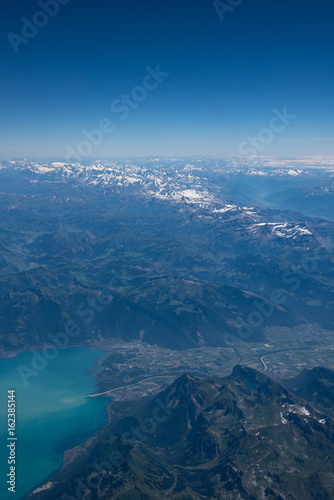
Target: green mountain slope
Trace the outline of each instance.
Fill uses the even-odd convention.
[[[180,377],[156,398],[140,402],[124,418],[111,424],[94,444],[88,447],[85,455],[74,461],[51,479],[54,483],[52,488],[32,496],[33,500],[56,499],[69,500],[78,496],[78,484],[86,493],[86,498],[103,500],[122,499],[156,499],[160,498],[183,499],[257,499],[262,498],[286,500],[331,499],[334,494],[334,420],[329,416],[316,410],[304,400],[292,394],[281,385],[255,370],[237,365],[229,377],[199,380],[187,375]],[[111,457],[115,458],[114,465],[110,464]]]

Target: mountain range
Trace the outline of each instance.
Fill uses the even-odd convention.
[[[334,371],[323,369],[308,371],[288,383],[297,389],[291,392],[282,385],[253,369],[237,365],[229,377],[198,379],[185,374],[176,380],[157,396],[144,399],[119,412],[115,408],[111,423],[66,458],[64,468],[52,477],[46,486],[28,497],[33,500],[58,499],[88,498],[93,500],[132,499],[241,499],[256,500],[262,498],[285,500],[330,499],[334,494],[334,454],[333,385]],[[326,387],[326,396],[319,401],[319,393],[309,388],[309,380]],[[306,394],[308,399],[302,398],[294,392]]]
[[[281,328],[305,325],[332,331],[333,275],[332,212],[324,207],[333,208],[333,165],[324,159],[301,162],[282,161],[279,169],[271,159],[246,163],[240,159],[174,159],[170,158],[86,162],[82,164],[70,164],[58,161],[2,160],[0,165],[0,311],[2,352],[14,352],[50,345],[50,336],[62,332],[71,321],[77,323],[80,334],[70,341],[76,345],[87,345],[100,334],[109,339],[138,340],[142,331],[144,342],[177,349],[185,349],[202,345],[223,346],[230,341],[263,342],[268,328]],[[299,211],[278,194],[288,185],[292,191],[303,189],[309,198],[315,190],[324,201],[322,218],[317,217],[318,209],[311,213]],[[94,311],[88,304],[103,300],[105,305]],[[273,300],[279,293],[281,300]],[[291,198],[300,199],[291,192]]]

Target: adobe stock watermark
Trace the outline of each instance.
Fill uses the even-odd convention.
[[[274,115],[271,119],[268,127],[262,128],[256,136],[249,136],[247,140],[240,143],[238,147],[238,152],[242,155],[251,155],[253,156],[264,150],[268,144],[272,142],[278,133],[282,133],[291,122],[293,120],[297,117],[295,116],[297,115],[291,114],[287,111],[287,106],[285,106],[282,112],[275,108],[272,110]]]
[[[75,338],[82,334],[82,329],[77,322],[73,320],[69,320],[65,325],[63,331],[53,334],[49,332],[48,337],[49,349],[31,351],[32,357],[29,366],[20,364],[17,368],[25,386],[29,385],[31,377],[37,377],[48,366],[49,362],[57,358],[60,350],[69,347]],[[114,297],[112,294],[113,292],[122,293],[129,288],[125,277],[114,271],[113,275],[108,284],[108,291],[110,295],[96,294],[88,298],[77,306],[75,310],[76,315],[80,317],[87,326],[91,325],[97,315],[102,313],[106,307],[111,303]],[[100,362],[107,357],[107,354]]]
[[[48,23],[50,19],[55,17],[60,12],[60,6],[68,4],[71,0],[39,0],[38,5],[42,10],[36,11],[30,20],[25,16],[21,18],[22,23],[21,34],[10,32],[6,35],[15,53],[18,54],[22,44],[25,45],[38,34],[40,29],[44,28]]]
[[[60,497],[60,500],[82,500],[92,498],[93,492],[99,489],[102,483],[104,478],[116,473],[122,464],[126,462],[126,454],[116,449],[111,451],[106,460],[101,462],[93,461],[91,465],[94,470],[84,480],[77,478],[74,481],[75,489],[72,495],[65,493]],[[131,428],[120,436],[123,445],[130,445],[137,447],[140,443],[144,441],[157,430],[158,425],[164,424],[172,414],[173,411],[178,407],[178,403],[171,403],[168,395],[164,403],[158,398],[154,400],[155,406],[151,416],[142,420],[138,426],[131,426]]]
[[[123,93],[120,98],[112,101],[110,108],[113,113],[122,121],[128,118],[133,110],[135,110],[141,103],[147,99],[149,93],[157,88],[171,74],[167,72],[161,71],[160,64],[154,69],[149,66],[145,66],[146,73],[140,85],[135,86],[128,94]],[[65,147],[67,152],[66,159],[75,159],[79,161],[85,157],[89,157],[92,153],[94,148],[101,145],[105,136],[113,133],[116,129],[116,125],[108,116],[100,120],[98,127],[91,130],[83,129],[82,134],[86,139],[78,142],[75,148],[69,146]]]
[[[156,405],[152,413],[152,417],[148,417],[141,421],[140,425],[136,427],[132,426],[129,431],[122,434],[122,439],[124,443],[129,443],[135,446],[144,441],[151,435],[155,432],[157,428],[157,424],[161,424],[167,421],[168,417],[172,415],[172,411],[176,409],[178,405],[178,403],[171,405],[170,401],[168,396],[164,404],[158,397],[155,401]]]
[[[244,0],[228,0],[224,1],[220,0],[214,0],[213,2],[213,6],[221,22],[225,21],[225,17],[226,13],[232,13],[235,9],[237,7],[242,4]]]
[[[272,290],[269,297],[257,299],[253,303],[255,307],[248,315],[246,319],[238,317],[237,336],[227,333],[223,334],[224,339],[231,344],[239,343],[244,341],[252,335],[256,329],[262,327],[266,321],[271,317],[279,306],[283,306],[291,292],[294,293],[301,287],[303,281],[314,274],[318,269],[319,263],[323,258],[320,252],[325,252],[330,256],[333,252],[334,247],[332,239],[328,238],[322,245],[315,249],[312,255],[302,260],[298,267],[293,267],[284,271],[281,280],[285,288],[276,289]]]

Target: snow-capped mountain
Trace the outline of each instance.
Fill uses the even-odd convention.
[[[302,211],[304,203],[304,213],[313,216],[323,216],[331,219],[331,213],[334,206],[334,161],[330,158],[283,159],[278,161],[271,158],[247,159],[240,157],[230,157],[225,159],[205,158],[190,159],[160,158],[122,160],[112,161],[108,160],[86,161],[79,163],[69,163],[57,161],[1,160],[0,167],[2,186],[6,186],[12,176],[20,175],[21,181],[26,187],[41,184],[45,189],[51,182],[55,187],[59,183],[64,183],[73,188],[90,187],[119,196],[130,196],[206,208],[211,207],[213,212],[222,213],[248,205]]]

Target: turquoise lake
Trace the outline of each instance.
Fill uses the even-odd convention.
[[[107,405],[112,399],[105,397],[88,398],[88,395],[96,392],[94,372],[99,368],[97,362],[105,352],[76,347],[59,351],[56,358],[48,361],[47,366],[36,375],[28,378],[30,384],[26,385],[18,370],[19,366],[31,367],[34,354],[30,352],[21,353],[17,357],[9,359],[0,359],[0,469],[1,473],[0,484],[0,496],[2,500],[12,499],[19,500],[24,499],[26,495],[46,481],[51,474],[62,466],[64,451],[77,445],[107,423]],[[8,435],[7,422],[7,391],[11,389],[16,389],[16,493],[9,492],[6,475],[9,471],[7,440]],[[42,356],[44,351],[38,351]]]

